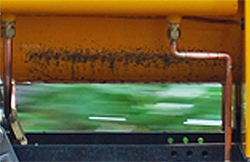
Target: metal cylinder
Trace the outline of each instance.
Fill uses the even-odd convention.
[[[0,10],[3,14],[10,13],[21,15],[27,14],[28,15],[101,15],[124,16],[166,16],[173,15],[196,16],[207,15],[205,16],[214,15],[231,15],[237,13],[238,5],[238,0],[204,0],[206,1],[198,0],[192,0],[192,2],[185,0],[131,0],[133,1],[120,0],[56,0],[1,0],[1,6]]]

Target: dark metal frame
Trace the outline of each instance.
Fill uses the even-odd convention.
[[[224,143],[224,133],[203,133],[205,132],[197,133],[94,133],[96,132],[90,133],[61,133],[27,133],[26,136],[29,140],[29,144],[34,145],[51,145],[55,144],[58,145],[62,145],[69,144],[67,145],[84,144],[128,144],[136,145],[149,144],[173,144],[171,145],[178,144],[184,144],[183,139],[184,137],[188,138],[188,144],[198,144],[198,138],[204,138],[204,143],[208,144],[213,143]],[[234,135],[236,135],[234,132],[233,138],[233,142],[236,143],[238,138]],[[173,138],[174,142],[172,143],[168,143],[168,138]],[[12,143],[19,143],[14,138],[10,137],[12,139]]]
[[[224,161],[224,133],[30,133],[26,134],[30,144],[26,146],[14,145],[14,148],[20,161],[169,161],[173,162],[176,161],[181,162]],[[241,145],[236,144],[238,139],[235,132],[233,138],[234,145],[232,149],[232,161],[243,162],[248,160],[244,156]],[[198,143],[197,140],[200,136],[204,139],[204,143]],[[185,137],[189,138],[189,143],[183,143],[183,139]],[[168,143],[168,138],[174,138],[174,143]]]
[[[220,161],[224,161],[224,144],[206,144],[194,145],[190,144],[172,145],[127,145],[129,144],[123,145],[62,145],[39,145],[17,146],[15,148],[17,155],[21,161],[62,161],[130,161],[167,161],[190,162]],[[233,156],[232,161],[238,162],[245,161],[244,157],[242,156],[240,147],[237,145],[233,145],[232,150]]]

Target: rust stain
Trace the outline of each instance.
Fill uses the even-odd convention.
[[[100,50],[96,49],[78,49],[70,50],[61,48],[61,49],[52,48],[44,49],[39,49],[31,50],[25,54],[25,63],[29,66],[27,66],[29,73],[35,77],[35,80],[52,81],[68,81],[101,82],[148,82],[152,81],[159,82],[179,82],[200,81],[204,82],[207,78],[207,81],[223,81],[223,77],[218,77],[218,73],[214,74],[212,73],[217,71],[216,67],[219,67],[223,72],[224,62],[222,61],[211,60],[207,61],[201,60],[193,60],[177,59],[162,50],[158,50],[155,52],[150,51],[146,52],[141,47],[133,51],[122,50],[112,50],[104,49]],[[195,68],[208,69],[208,76],[200,75],[200,71]],[[57,69],[54,71],[51,69]]]
[[[76,63],[85,63],[89,61],[93,63],[98,60],[101,60],[102,63],[107,62],[109,63],[109,68],[113,69],[115,65],[116,62],[124,62],[124,66],[129,64],[134,63],[137,65],[147,66],[150,67],[150,63],[154,63],[160,60],[164,62],[165,66],[182,61],[188,61],[186,60],[178,60],[178,61],[171,56],[170,56],[166,53],[161,54],[157,54],[147,53],[143,51],[140,52],[140,48],[139,48],[134,52],[130,52],[123,50],[118,51],[112,50],[96,50],[84,49],[86,50],[78,49],[72,51],[64,49],[43,49],[39,51],[35,52],[30,51],[26,55],[26,63],[32,62],[37,63],[41,61],[45,61],[48,66],[52,60],[56,60],[56,66],[59,66],[61,60],[62,61]],[[148,60],[150,62],[149,63],[145,64]],[[94,51],[95,52],[90,52],[90,51]]]
[[[225,69],[224,62],[216,61],[198,61],[192,60],[182,61],[168,56],[168,46],[169,42],[166,35],[167,24],[165,19],[135,19],[86,17],[28,16],[19,16],[17,19],[16,29],[18,30],[15,40],[14,53],[13,76],[17,82],[28,81],[67,82],[131,82],[190,82],[223,82],[225,74]],[[241,27],[230,23],[214,23],[187,18],[182,21],[182,39],[180,39],[180,51],[226,52],[231,54],[233,61],[233,66],[234,82],[242,83],[244,76],[244,69],[243,40]],[[239,15],[232,20],[240,20],[243,15]],[[32,37],[28,34],[32,32]]]

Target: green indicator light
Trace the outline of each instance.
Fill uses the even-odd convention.
[[[189,141],[189,139],[187,137],[183,137],[182,141],[183,139],[183,143],[187,144]]]

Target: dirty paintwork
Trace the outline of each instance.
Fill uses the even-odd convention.
[[[64,49],[45,49],[30,51],[26,54],[25,64],[28,64],[28,70],[29,72],[35,80],[42,76],[45,81],[54,81],[58,80],[68,82],[72,81],[81,82],[152,82],[152,78],[156,82],[179,82],[188,81],[193,82],[200,81],[199,77],[207,75],[206,80],[213,82],[217,82],[224,79],[223,75],[220,76],[209,73],[215,70],[220,70],[222,75],[224,72],[224,61],[217,61],[187,60],[174,58],[167,53],[162,52],[154,53],[151,51],[145,52],[139,48],[135,51],[131,51],[119,50],[121,51],[111,50],[83,49],[68,50]],[[174,68],[178,66],[182,66],[181,70],[182,76],[179,75]],[[200,67],[198,71],[194,69],[194,65]],[[204,74],[199,74],[202,70],[206,71]],[[65,73],[69,74],[65,78]],[[55,73],[59,75],[52,75]]]
[[[17,82],[26,81],[65,82],[224,82],[225,78],[225,67],[223,61],[182,60],[169,56],[169,46],[170,42],[167,36],[167,22],[165,18],[122,18],[104,17],[72,16],[18,16],[16,20],[16,36],[14,39],[14,53],[13,76]],[[237,22],[241,20],[238,16],[229,19],[226,23],[220,23],[192,18],[191,19],[183,18],[181,25],[181,37],[178,42],[180,51],[227,52],[233,57],[234,82],[240,82],[244,65],[242,29],[239,24],[229,22]],[[2,43],[0,47],[2,51]]]

